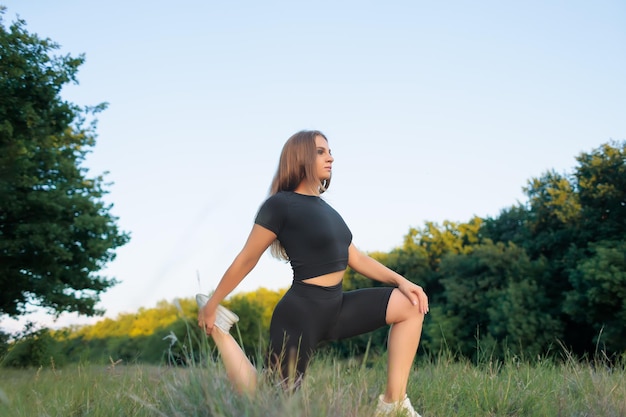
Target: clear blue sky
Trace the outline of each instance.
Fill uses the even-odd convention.
[[[27,30],[60,43],[62,53],[87,54],[78,76],[81,84],[64,89],[64,98],[81,105],[111,104],[100,117],[98,142],[86,164],[93,176],[109,170],[110,192],[107,196],[122,229],[133,237],[104,272],[122,282],[101,297],[109,317],[211,289],[244,243],[259,205],[265,199],[283,142],[298,129],[319,129],[327,135],[335,158],[333,185],[325,196],[351,227],[356,245],[366,251],[388,251],[401,244],[410,227],[422,226],[425,221],[467,221],[473,216],[497,216],[501,209],[526,200],[521,187],[550,168],[566,174],[576,165],[575,156],[612,140],[626,139],[626,3],[622,1],[338,1],[296,2],[156,1],[0,0],[7,8],[5,25],[18,15],[27,22]],[[266,255],[238,289],[283,288],[290,284],[290,268]],[[64,315],[56,326],[86,321]],[[13,330],[22,323],[6,320],[1,326]],[[46,323],[47,317],[37,313],[30,318]]]

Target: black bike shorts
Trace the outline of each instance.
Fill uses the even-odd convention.
[[[269,358],[271,367],[279,371],[283,380],[291,376],[301,378],[306,370],[309,360],[320,342],[347,338],[375,330],[386,325],[386,311],[393,288],[389,287],[368,288],[344,292],[341,283],[330,287],[319,286],[294,280],[291,287],[279,302],[274,310],[270,326],[270,335]]]

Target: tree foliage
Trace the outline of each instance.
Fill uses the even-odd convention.
[[[119,230],[109,206],[102,200],[107,185],[102,175],[90,177],[82,164],[96,141],[96,114],[105,108],[104,104],[89,108],[81,108],[61,98],[63,85],[76,82],[78,69],[84,61],[84,56],[56,56],[52,53],[60,47],[50,40],[28,33],[21,19],[5,27],[0,9],[0,138],[0,314],[15,316],[23,314],[29,304],[42,306],[57,314],[66,311],[89,315],[99,313],[94,307],[101,293],[116,283],[115,279],[100,275],[99,271],[115,257],[114,249],[125,244],[130,237]]]
[[[548,307],[551,302],[542,291],[538,283],[543,277],[546,267],[543,261],[531,261],[524,250],[512,243],[493,243],[488,241],[473,248],[470,253],[463,255],[459,254],[447,256],[442,263],[442,283],[444,288],[446,311],[446,317],[454,317],[456,326],[447,328],[441,335],[447,339],[447,345],[455,346],[464,356],[472,356],[480,353],[476,348],[476,337],[480,337],[481,348],[500,356],[504,355],[503,347],[506,346],[508,353],[533,356],[545,352],[561,333],[558,319],[552,316]]]
[[[576,158],[580,165],[574,174],[581,210],[580,216],[582,223],[579,229],[580,234],[579,239],[583,241],[596,242],[608,240],[624,240],[626,236],[626,141],[621,143],[613,141],[602,145],[588,153],[582,153]]]
[[[590,245],[590,255],[577,262],[574,270],[570,271],[570,281],[573,289],[567,292],[563,310],[572,317],[576,322],[590,327],[593,331],[594,337],[593,342],[605,346],[609,346],[614,349],[626,350],[626,241],[603,241]]]
[[[571,174],[558,174],[552,171],[530,181],[525,189],[529,203],[503,211],[498,218],[487,220],[482,232],[484,236],[500,242],[514,242],[526,251],[531,260],[543,260],[547,266],[546,272],[536,281],[539,293],[549,300],[548,309],[552,317],[558,319],[564,331],[554,335],[577,354],[592,353],[600,341],[607,352],[618,353],[626,350],[626,341],[617,335],[626,334],[626,321],[615,318],[621,316],[620,297],[626,290],[626,283],[623,279],[624,269],[624,243],[626,239],[626,142],[611,141],[576,157],[578,165]]]

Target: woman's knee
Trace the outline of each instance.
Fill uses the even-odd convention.
[[[387,323],[392,324],[410,320],[420,324],[424,321],[424,315],[419,310],[419,306],[413,305],[409,299],[401,292],[395,288],[390,297],[389,303],[387,307]]]

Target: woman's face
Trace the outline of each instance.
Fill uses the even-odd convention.
[[[321,181],[330,179],[331,176],[332,166],[334,159],[329,148],[327,140],[321,136],[316,136],[315,142],[316,142],[317,153],[316,166],[317,170],[316,170],[318,179]]]

